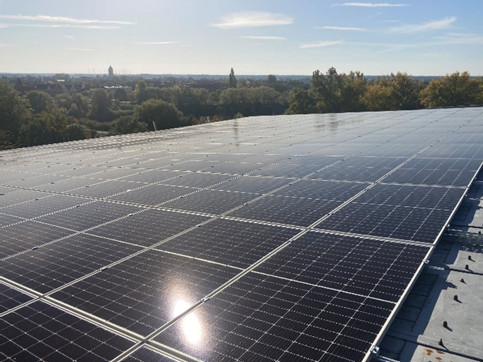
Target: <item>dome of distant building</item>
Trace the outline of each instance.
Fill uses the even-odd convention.
[[[114,72],[113,74],[113,70],[112,66],[109,66],[108,71],[109,76],[113,76]]]

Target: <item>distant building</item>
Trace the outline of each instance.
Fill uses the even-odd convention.
[[[109,76],[113,76],[114,75],[112,66],[109,66],[108,71]]]

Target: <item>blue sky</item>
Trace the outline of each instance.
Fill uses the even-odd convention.
[[[470,71],[472,75],[483,75],[483,0],[391,0],[369,1],[319,0],[238,0],[20,0],[0,0],[0,73],[13,72],[30,72],[105,73],[111,64],[117,74],[157,73],[192,74],[227,74],[232,66],[237,74],[310,74],[317,69],[325,71],[333,65],[340,72],[358,70],[372,76],[400,71],[416,75],[442,75],[458,71]]]

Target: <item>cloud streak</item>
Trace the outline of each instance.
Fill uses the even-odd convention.
[[[395,33],[401,33],[405,34],[422,32],[436,30],[441,30],[449,28],[456,20],[456,17],[451,17],[438,20],[432,21],[421,24],[408,24],[396,27],[391,28],[390,30]]]
[[[350,31],[363,32],[368,30],[363,28],[357,27],[350,27],[332,26],[324,26],[322,27],[315,27],[315,29],[316,29],[335,30],[336,31]]]
[[[228,14],[219,19],[221,21],[210,26],[222,29],[246,28],[255,27],[278,26],[285,25],[289,25],[293,23],[293,18],[283,14],[266,12],[242,12],[238,13]]]
[[[399,3],[380,3],[360,2],[345,2],[347,3],[335,4],[337,6],[359,7],[373,8],[388,7],[403,7],[407,6],[407,4]]]
[[[342,43],[342,41],[317,41],[313,42],[310,42],[301,44],[300,47],[301,49],[318,48],[332,46],[337,45]]]
[[[112,25],[90,25],[68,24],[26,24],[16,23],[14,24],[5,24],[4,28],[17,27],[43,28],[71,28],[94,29],[100,29],[115,30],[120,28],[120,26]]]
[[[275,36],[241,36],[239,37],[244,39],[261,40],[283,40],[287,39],[285,37]]]
[[[80,24],[105,24],[128,25],[135,25],[136,23],[128,21],[111,20],[89,19],[81,19],[69,17],[64,17],[44,15],[36,15],[34,16],[17,14],[19,15],[10,15],[0,14],[0,19],[12,20],[19,21],[27,21],[42,22],[57,23]]]

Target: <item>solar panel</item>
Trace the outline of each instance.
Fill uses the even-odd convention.
[[[175,253],[185,255],[244,269],[257,261],[297,234],[299,230],[229,220],[217,219],[180,236],[170,240],[157,247],[158,249]]]
[[[0,258],[5,258],[41,245],[57,240],[73,233],[73,231],[34,221],[23,221],[8,226],[1,229],[2,239],[0,245]]]
[[[142,362],[146,361],[169,362],[176,361],[176,360],[150,348],[143,347],[138,349],[134,352],[128,355],[126,358],[122,359],[122,361],[127,362]]]
[[[100,236],[141,246],[150,246],[190,228],[207,220],[207,218],[202,216],[164,211],[160,210],[148,209],[129,215],[124,218],[100,226],[90,230],[89,234]]]
[[[276,360],[367,361],[435,246],[441,234],[481,166],[483,158],[483,108],[254,117],[169,130],[103,138],[0,152],[0,221],[0,308],[2,333],[1,356],[8,359],[151,360]]]
[[[147,335],[187,310],[212,291],[237,274],[239,270],[215,264],[151,250],[136,256],[54,293],[52,297],[141,335]]]
[[[102,361],[111,360],[134,344],[133,342],[48,304],[38,301],[4,316],[0,322],[0,330],[3,337],[0,353],[5,357],[9,357],[15,360],[55,360]]]
[[[0,314],[1,314],[10,309],[14,308],[31,300],[32,300],[32,297],[18,290],[0,282]]]
[[[393,307],[391,303],[326,289],[301,283],[253,273],[250,273],[235,282],[198,308],[189,313],[153,339],[157,342],[203,360],[267,360],[287,361],[300,359],[313,360],[362,360]]]
[[[137,247],[91,236],[78,234],[31,251],[27,253],[19,254],[3,261],[0,267],[1,275],[26,287],[41,293],[45,293],[106,266],[139,250]]]
[[[328,288],[352,293],[366,297],[371,297],[393,302],[397,302],[427,254],[430,249],[425,246],[411,245],[400,243],[378,241],[370,239],[310,232],[295,240],[291,244],[256,268],[255,271]]]

